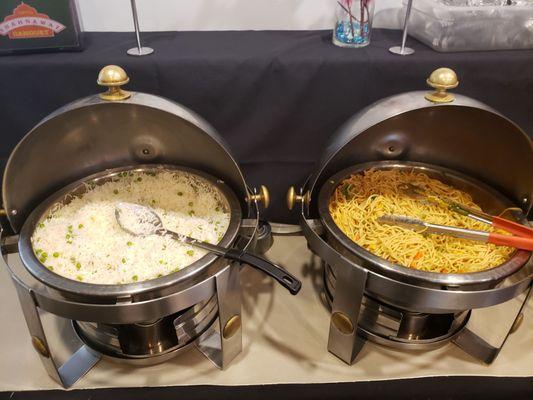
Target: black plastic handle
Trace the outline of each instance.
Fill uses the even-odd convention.
[[[301,290],[301,282],[295,277],[280,267],[263,258],[253,254],[234,249],[231,249],[226,252],[225,257],[239,262],[247,264],[255,268],[260,270],[273,278],[288,290],[292,295],[296,295]]]

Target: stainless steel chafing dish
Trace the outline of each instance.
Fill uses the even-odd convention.
[[[530,252],[516,251],[508,262],[494,268],[470,274],[441,274],[415,270],[396,265],[373,255],[346,237],[332,220],[328,206],[331,195],[340,182],[349,175],[371,168],[386,169],[398,168],[421,171],[468,192],[487,212],[497,214],[510,205],[522,209],[513,216],[524,224],[533,204],[533,147],[531,139],[514,123],[483,103],[461,95],[453,95],[446,90],[457,87],[458,81],[455,72],[445,67],[433,72],[426,82],[437,90],[431,94],[419,91],[400,94],[378,101],[353,116],[332,136],[312,176],[298,189],[290,188],[286,199],[290,210],[296,205],[300,214],[300,226],[311,250],[323,260],[323,295],[331,311],[328,350],[347,363],[353,363],[365,339],[393,347],[405,349],[428,349],[453,341],[466,351],[488,364],[494,360],[510,332],[518,327],[523,316],[522,309],[531,290],[533,267]],[[494,324],[503,332],[488,338],[485,332],[476,332],[476,318],[484,318],[482,309],[507,303],[511,310]]]
[[[70,386],[93,366],[101,356],[124,362],[143,365],[161,362],[195,346],[219,367],[224,368],[241,350],[241,299],[239,279],[239,265],[210,253],[180,271],[152,280],[121,285],[98,285],[70,280],[55,274],[42,265],[33,253],[30,240],[35,226],[52,205],[83,193],[89,184],[100,185],[126,171],[139,171],[155,173],[160,170],[183,170],[216,187],[226,200],[226,206],[231,214],[229,227],[220,244],[227,247],[251,250],[258,246],[265,250],[272,244],[268,226],[259,223],[259,202],[268,207],[268,189],[253,190],[248,187],[237,164],[222,139],[206,121],[183,106],[153,95],[125,91],[120,87],[130,81],[122,68],[108,65],[99,73],[98,84],[108,87],[108,92],[75,101],[52,113],[31,130],[14,149],[6,166],[2,190],[3,204],[7,221],[2,233],[2,254],[15,284],[33,344],[50,375],[64,386]],[[61,367],[55,360],[39,315],[39,308],[73,321],[71,325],[83,344]],[[298,290],[299,281],[286,282],[290,277],[281,282]],[[276,267],[282,275],[287,273]]]

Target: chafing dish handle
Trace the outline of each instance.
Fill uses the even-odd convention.
[[[301,282],[295,277],[279,266],[263,258],[250,253],[235,249],[230,249],[225,253],[224,257],[243,263],[250,265],[250,266],[260,270],[270,276],[287,289],[292,295],[296,295],[301,290]]]

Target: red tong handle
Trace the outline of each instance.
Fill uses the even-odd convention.
[[[508,232],[521,237],[533,239],[533,228],[528,227],[524,225],[517,223],[501,217],[493,217],[492,222],[493,227],[502,229]]]
[[[488,242],[493,244],[512,247],[524,250],[533,251],[533,238],[529,237],[524,237],[504,235],[495,233],[490,233],[488,237]]]

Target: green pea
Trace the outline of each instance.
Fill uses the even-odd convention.
[[[51,271],[55,270],[54,269],[53,266],[48,266],[47,268]]]
[[[114,189],[113,192],[116,196],[119,192],[118,189]]]
[[[78,226],[78,229],[82,229],[84,226],[84,225],[80,223]]]
[[[122,258],[121,261],[123,264],[126,264],[126,259],[124,258]]]
[[[60,255],[60,253],[58,252],[54,252],[53,255],[54,258],[58,258]]]
[[[132,278],[133,281],[138,281],[138,276],[137,275],[133,275]]]
[[[81,275],[77,275],[76,278],[78,281],[83,281],[83,277]]]
[[[127,246],[131,247],[133,244],[133,242],[129,241],[127,242]]]
[[[180,191],[178,192],[177,193],[178,196],[183,196],[183,192]]]
[[[81,268],[81,263],[77,262],[76,265],[75,264],[77,270],[80,270]]]
[[[193,202],[189,202],[188,205],[189,207],[193,207]]]
[[[194,255],[194,251],[193,250],[189,250],[185,253],[188,255],[192,257]]]

